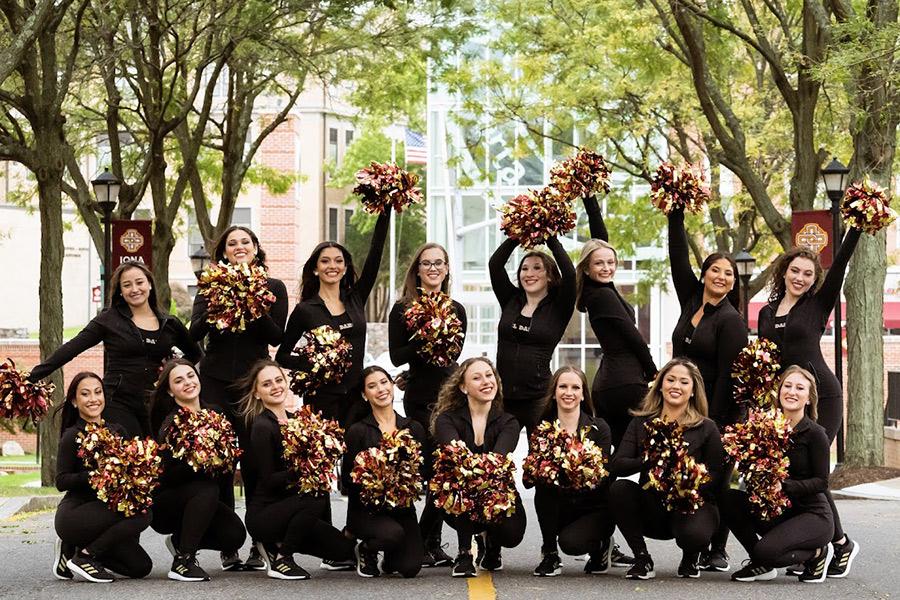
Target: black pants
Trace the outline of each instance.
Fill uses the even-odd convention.
[[[353,392],[346,394],[337,394],[325,392],[303,397],[303,403],[322,413],[323,417],[328,419],[337,420],[343,429],[348,429],[351,425],[361,420],[365,417],[369,409],[367,404],[358,393]]]
[[[246,535],[244,525],[233,509],[219,499],[219,485],[211,480],[197,480],[172,488],[159,491],[154,497],[152,528],[160,534],[173,534],[173,542],[180,552],[192,554],[201,549],[217,550],[230,553],[236,551],[243,545]]]
[[[526,434],[530,437],[531,433],[540,422],[541,413],[541,398],[524,398],[520,399],[512,398],[504,398],[504,410],[514,416],[517,420],[520,426],[525,428]]]
[[[642,489],[640,485],[630,480],[620,479],[612,484],[609,494],[609,504],[616,523],[634,554],[647,553],[645,537],[663,540],[674,538],[678,546],[686,553],[699,553],[707,548],[719,521],[719,514],[716,505],[706,501],[702,507],[692,514],[687,515],[676,511],[670,512],[666,509],[656,492]]]
[[[114,398],[106,403],[103,410],[102,417],[106,422],[120,425],[125,429],[127,437],[153,437],[150,428],[148,411],[146,405],[142,403],[125,403],[117,401]]]
[[[603,418],[610,427],[613,447],[618,449],[625,432],[633,417],[628,411],[638,407],[647,392],[647,386],[643,384],[628,384],[610,388],[592,391],[592,397],[598,416]]]
[[[152,568],[152,562],[149,556],[139,543],[140,534],[150,525],[151,514],[141,514],[126,518],[123,514],[109,508],[105,503],[99,500],[82,501],[71,498],[64,498],[57,507],[54,524],[58,536],[66,546],[87,550],[93,555],[106,567],[122,575],[132,578],[142,578],[149,574]]]
[[[457,531],[458,547],[460,551],[469,551],[474,535],[486,531],[491,545],[511,548],[517,546],[523,539],[527,523],[525,511],[520,498],[517,493],[515,512],[510,516],[499,517],[487,524],[474,521],[466,515],[455,516],[444,513],[444,520]]]
[[[426,493],[425,504],[419,522],[419,528],[424,538],[435,540],[439,543],[441,536],[443,524],[443,512],[433,504],[431,493],[427,491],[427,482],[433,474],[434,452],[438,446],[430,432],[430,423],[431,411],[429,407],[416,403],[408,403],[404,396],[404,411],[406,416],[420,423],[426,432],[426,439],[422,449],[422,455],[424,460],[421,473],[426,483]]]
[[[249,506],[247,512],[247,523],[248,531],[254,540],[270,545],[280,544],[280,553],[284,555],[299,553],[335,560],[346,560],[353,556],[354,542],[330,524],[329,495],[315,496],[298,494],[264,505],[254,503]]]
[[[557,552],[557,542],[564,553],[576,556],[599,551],[602,545],[610,540],[615,526],[607,506],[600,504],[592,505],[582,502],[574,495],[550,486],[538,485],[535,489],[534,503],[542,536],[542,553]]]
[[[842,395],[837,395],[827,394],[819,397],[817,405],[818,416],[817,423],[825,428],[830,443],[833,443],[836,436],[841,425],[843,417],[843,399]],[[844,537],[845,533],[843,529],[839,514],[830,490],[828,490],[825,495],[831,509],[833,517],[834,530],[833,541],[837,541]]]
[[[412,578],[420,571],[424,554],[424,547],[422,537],[414,508],[402,509],[381,513],[371,513],[359,500],[351,499],[348,506],[347,521],[348,527],[355,536],[364,542],[367,550],[384,552],[387,572],[399,572],[403,577]]]
[[[829,515],[809,512],[795,512],[790,509],[777,518],[770,521],[760,520],[753,511],[747,493],[739,490],[730,490],[722,507],[723,518],[753,561],[759,565],[772,568],[783,567],[801,563],[813,558],[817,549],[822,547],[831,540],[833,524]]]

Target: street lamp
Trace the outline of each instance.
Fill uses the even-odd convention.
[[[749,289],[750,281],[754,271],[756,263],[756,259],[744,249],[733,257],[737,267],[738,275],[740,276],[742,291],[742,306],[745,323],[749,326],[749,304],[750,300]]]
[[[209,263],[211,257],[206,249],[205,245],[201,245],[199,249],[189,256],[194,274],[198,279]]]
[[[842,228],[840,212],[840,203],[848,186],[850,169],[844,165],[834,157],[830,163],[820,171],[822,176],[828,198],[831,202],[831,209],[833,222],[832,241],[832,256],[835,256],[842,239]],[[834,366],[835,374],[842,388],[842,315],[840,294],[838,294],[834,309],[833,331],[834,335]],[[844,457],[844,431],[843,422],[837,433],[837,462],[842,464]]]
[[[107,168],[91,182],[100,212],[103,216],[104,236],[103,271],[103,289],[104,307],[108,307],[110,298],[109,290],[111,254],[111,218],[116,206],[121,183]]]

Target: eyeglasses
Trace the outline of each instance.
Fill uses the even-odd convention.
[[[432,267],[439,271],[441,269],[448,264],[444,260],[426,261],[420,261],[418,265],[426,270],[430,270]]]

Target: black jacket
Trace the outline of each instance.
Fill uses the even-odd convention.
[[[830,467],[830,445],[825,429],[811,420],[808,416],[804,417],[793,430],[790,437],[790,445],[787,455],[790,461],[788,478],[782,484],[782,490],[790,499],[792,503],[791,511],[810,512],[821,515],[828,515],[832,513],[824,493],[828,490]]]
[[[701,494],[706,501],[715,502],[715,498],[724,467],[724,452],[720,434],[716,425],[712,420],[705,418],[701,423],[693,427],[684,429],[683,438],[688,444],[688,454],[707,467],[711,480],[700,487]],[[640,473],[639,483],[643,486],[648,480],[648,466],[643,459],[644,448],[647,435],[644,423],[652,419],[645,417],[635,417],[630,423],[623,437],[622,443],[613,456],[608,469],[614,477],[626,477],[635,473]]]
[[[251,503],[261,507],[298,494],[299,490],[289,486],[290,474],[284,455],[281,427],[274,413],[266,409],[252,422],[250,434],[252,453],[257,471],[258,480]],[[294,415],[288,413],[288,419]]]
[[[398,301],[391,310],[388,321],[389,350],[391,361],[396,367],[408,363],[409,368],[403,402],[407,406],[417,406],[424,409],[435,402],[441,386],[446,379],[456,368],[455,364],[445,367],[430,364],[419,355],[418,350],[419,342],[410,340],[412,333],[407,326],[404,314],[407,307]],[[467,329],[467,316],[464,306],[454,300],[453,305],[456,316],[460,319],[464,336]],[[456,361],[458,355],[451,358]]]
[[[561,244],[554,236],[547,243],[561,272],[562,280],[560,285],[545,297],[534,311],[528,332],[516,327],[516,321],[526,303],[525,292],[512,283],[504,267],[517,246],[516,240],[508,239],[499,246],[490,259],[489,268],[492,288],[501,308],[501,313],[498,325],[497,369],[504,385],[504,396],[512,402],[526,400],[536,400],[545,394],[551,377],[550,364],[554,351],[570,322],[574,309],[576,287],[574,266]]]
[[[200,480],[213,480],[204,470],[196,471],[184,460],[173,457],[171,452],[167,447],[163,447],[160,453],[162,460],[162,472],[159,486],[154,493],[158,493],[168,489],[175,488],[187,483]],[[157,434],[156,441],[161,445],[166,444],[166,436],[180,407],[176,405],[175,409],[164,419]],[[206,404],[201,402],[201,408],[215,411],[216,409]]]
[[[155,345],[145,344],[142,334],[133,321],[130,307],[122,300],[117,300],[88,323],[78,335],[64,344],[42,363],[33,369],[29,378],[33,381],[43,379],[88,349],[102,342],[104,346],[104,358],[103,381],[107,404],[116,403],[133,406],[142,406],[153,389],[162,365],[171,355],[173,346],[177,348],[191,361],[197,361],[202,355],[200,348],[190,337],[186,328],[176,317],[157,311],[157,317],[160,325]]]
[[[348,290],[341,289],[340,297],[346,311],[340,315],[332,315],[320,296],[316,295],[297,304],[289,318],[282,343],[275,358],[284,368],[300,371],[306,367],[305,360],[292,352],[303,334],[323,325],[330,325],[352,344],[351,367],[339,384],[328,384],[317,389],[315,394],[322,396],[345,396],[358,386],[363,368],[366,344],[367,321],[365,311],[366,302],[376,282],[390,220],[390,211],[386,211],[379,216],[374,229],[369,252],[362,270],[355,284]]]
[[[436,444],[441,447],[455,440],[462,440],[472,452],[494,452],[502,454],[507,454],[514,451],[518,443],[521,427],[515,417],[507,413],[492,409],[488,417],[484,433],[484,442],[480,447],[475,445],[475,436],[472,424],[471,414],[467,404],[441,414],[436,418],[434,436]]]
[[[207,322],[208,308],[207,298],[199,293],[195,295],[191,319],[190,332],[192,339],[200,341],[207,337],[205,357],[200,361],[198,368],[205,375],[221,381],[232,382],[243,376],[257,360],[269,357],[269,346],[280,346],[287,316],[288,296],[286,286],[280,279],[268,278],[268,286],[276,298],[268,313],[248,324],[243,332],[222,331]]]
[[[97,500],[96,491],[90,486],[90,469],[85,466],[83,460],[78,457],[79,445],[77,441],[78,434],[84,431],[87,424],[83,419],[79,418],[75,424],[64,432],[59,440],[57,463],[56,486],[59,491],[66,492],[65,500],[77,500],[83,502]],[[105,423],[106,427],[116,435],[125,436],[126,432],[120,425],[113,423]]]
[[[839,382],[822,355],[820,343],[829,316],[839,296],[847,266],[860,237],[860,229],[850,228],[843,242],[835,255],[833,263],[818,291],[802,296],[788,313],[785,327],[779,331],[775,326],[775,317],[780,300],[763,306],[759,314],[759,336],[776,342],[781,352],[780,365],[784,368],[793,365],[799,365],[811,371],[817,380],[819,398],[842,398],[842,390]]]
[[[741,408],[734,402],[731,369],[733,361],[748,342],[747,326],[739,313],[730,303],[726,296],[718,305],[704,304],[703,315],[696,328],[692,331],[691,319],[703,302],[703,285],[694,273],[689,260],[689,251],[683,211],[677,210],[669,214],[669,250],[672,278],[681,308],[681,314],[672,334],[673,356],[688,358],[697,365],[703,377],[709,408],[709,415],[720,427],[737,422],[741,416]]]

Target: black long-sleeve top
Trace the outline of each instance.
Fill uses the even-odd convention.
[[[724,470],[724,452],[720,434],[716,424],[710,419],[704,418],[702,422],[694,427],[684,428],[683,438],[688,444],[688,454],[697,461],[705,465],[710,475],[710,481],[700,487],[700,491],[705,500],[714,502],[717,489]],[[623,437],[622,443],[613,456],[608,468],[609,472],[616,477],[626,477],[635,473],[640,473],[639,482],[642,486],[647,483],[649,466],[643,457],[647,435],[644,423],[653,419],[646,417],[635,417],[630,423]]]
[[[507,454],[514,451],[518,443],[521,427],[515,417],[507,413],[492,409],[488,416],[483,438],[483,444],[476,446],[471,414],[467,405],[463,405],[455,409],[445,412],[438,416],[435,422],[434,440],[438,446],[443,446],[455,440],[462,440],[472,452],[481,453],[492,452]]]
[[[791,511],[808,512],[827,516],[831,511],[825,495],[829,485],[830,461],[830,445],[827,434],[824,428],[811,420],[807,415],[793,429],[790,436],[790,443],[787,455],[789,459],[788,478],[782,484],[782,490],[792,502]]]
[[[518,244],[515,240],[508,239],[499,246],[490,259],[489,269],[492,288],[501,308],[501,313],[498,325],[497,370],[503,382],[505,398],[519,400],[536,400],[544,395],[551,377],[550,364],[554,350],[559,343],[571,319],[574,310],[576,287],[574,266],[561,244],[554,236],[546,241],[560,270],[562,280],[557,288],[549,291],[548,295],[539,303],[530,320],[521,317],[521,312],[527,301],[525,292],[512,283],[504,267]]]
[[[249,323],[244,331],[236,332],[221,330],[207,322],[208,312],[208,299],[199,293],[195,295],[191,319],[190,332],[192,339],[199,341],[207,339],[205,356],[198,365],[199,369],[205,375],[221,381],[232,382],[244,375],[257,360],[269,357],[269,346],[280,346],[287,316],[288,296],[285,284],[279,279],[267,278],[268,288],[277,298],[268,313]]]
[[[394,305],[389,315],[388,324],[389,350],[391,361],[396,367],[407,363],[409,367],[404,395],[404,402],[414,406],[425,408],[435,402],[441,386],[446,379],[456,368],[455,364],[443,367],[429,363],[418,353],[419,341],[410,339],[413,333],[407,326],[404,314],[407,307],[399,302]],[[464,337],[467,330],[467,317],[465,309],[460,303],[453,301],[454,312],[461,322]],[[455,361],[459,356],[452,356],[451,360]]]
[[[672,334],[673,356],[688,358],[697,365],[703,377],[709,408],[709,415],[720,427],[737,422],[740,417],[740,407],[734,402],[731,369],[733,361],[748,342],[748,330],[743,318],[725,297],[716,305],[704,304],[702,317],[695,328],[690,321],[703,303],[703,284],[696,276],[690,264],[688,241],[684,226],[684,210],[675,210],[670,213],[668,219],[669,254],[673,282],[681,308],[681,314]]]
[[[56,486],[59,491],[66,492],[65,500],[75,500],[83,502],[97,500],[96,491],[90,486],[90,470],[78,456],[79,446],[77,439],[79,434],[85,430],[87,423],[80,417],[75,424],[67,429],[62,435],[59,442],[57,460]],[[126,436],[126,431],[119,425],[112,422],[103,424],[113,433],[120,436]]]
[[[157,434],[156,441],[161,445],[162,469],[159,486],[154,493],[158,493],[170,489],[178,487],[184,484],[199,480],[209,480],[214,479],[203,470],[196,471],[184,460],[174,457],[166,445],[166,436],[173,424],[174,419],[181,407],[176,405],[175,409],[164,419]],[[211,406],[201,402],[201,408],[216,411]]]
[[[153,389],[163,362],[171,356],[173,347],[177,348],[191,361],[199,360],[202,355],[201,349],[190,337],[186,328],[175,316],[156,311],[159,327],[156,332],[143,332],[134,324],[130,307],[123,300],[117,299],[113,304],[91,320],[79,334],[64,344],[42,363],[32,370],[29,379],[33,381],[43,379],[88,349],[102,342],[104,346],[104,362],[103,379],[106,402],[142,406]]]
[[[780,363],[784,369],[792,365],[799,365],[810,370],[816,378],[820,400],[826,398],[843,397],[840,382],[823,358],[820,343],[829,316],[838,298],[848,264],[860,238],[861,230],[850,228],[834,257],[833,262],[819,290],[802,296],[787,314],[783,327],[779,327],[775,317],[780,300],[767,304],[759,311],[759,336],[776,342],[781,352]]]
[[[257,506],[265,506],[291,496],[296,495],[299,491],[289,486],[289,469],[284,458],[283,439],[280,425],[276,416],[272,411],[265,409],[260,415],[253,420],[250,434],[251,444],[258,480],[251,504]],[[292,414],[288,412],[287,417],[292,418]]]
[[[303,334],[325,324],[338,331],[352,345],[351,366],[340,383],[323,385],[314,394],[322,396],[345,396],[357,387],[362,373],[366,342],[367,322],[365,312],[366,302],[375,285],[387,235],[391,212],[387,210],[379,216],[374,229],[369,252],[362,270],[356,282],[349,290],[341,289],[340,296],[346,311],[340,315],[332,315],[322,298],[318,295],[298,303],[290,315],[281,345],[276,355],[277,362],[287,369],[301,370],[306,367],[305,361],[293,351]]]

